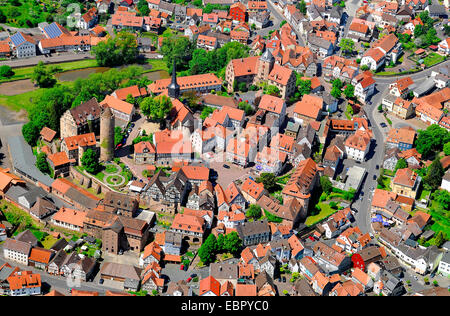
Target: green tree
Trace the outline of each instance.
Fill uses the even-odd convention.
[[[202,262],[207,265],[210,263],[214,262],[216,254],[217,248],[217,241],[216,237],[212,234],[210,234],[200,248],[198,252],[198,254]]]
[[[208,117],[214,112],[214,108],[206,106],[205,106],[202,111],[200,117],[203,121],[204,120]]]
[[[427,175],[423,179],[425,187],[429,190],[435,190],[441,185],[442,179],[445,173],[445,171],[439,159],[439,157],[437,157],[431,164],[428,169]]]
[[[22,126],[22,134],[26,142],[31,146],[35,146],[40,134],[40,130],[37,127],[33,122],[28,122]]]
[[[145,0],[139,0],[137,4],[137,8],[140,16],[148,16],[150,12],[150,10],[148,6],[148,2]]]
[[[403,158],[399,158],[397,162],[395,168],[395,172],[399,169],[409,168],[408,167],[407,161]]]
[[[343,92],[339,89],[335,87],[333,87],[330,93],[334,98],[339,99],[341,97],[342,93]]]
[[[298,90],[302,96],[305,95],[309,94],[311,90],[311,80],[302,80],[301,78],[297,78],[297,86]]]
[[[220,253],[224,251],[225,251],[225,245],[224,247],[225,241],[225,235],[221,234],[217,237],[217,252]]]
[[[2,65],[1,67],[0,65],[0,77],[6,78],[10,78],[11,77],[14,75],[14,72],[10,66],[6,65]]]
[[[169,97],[163,95],[152,98],[150,97],[144,98],[140,105],[141,110],[143,114],[147,116],[150,120],[162,122],[166,117],[170,111],[172,107],[172,102]]]
[[[444,231],[439,231],[436,236],[434,240],[434,245],[437,245],[435,246],[440,247],[446,240],[445,236],[443,232]]]
[[[50,172],[50,167],[47,161],[47,155],[44,153],[42,152],[37,155],[36,164],[36,166],[41,172],[45,174],[49,174]]]
[[[69,87],[61,85],[57,85],[54,87],[49,89],[45,89],[41,97],[37,101],[36,105],[30,112],[29,118],[31,119],[40,130],[45,126],[47,126],[55,131],[59,132],[60,128],[60,118],[64,112],[71,108],[71,105],[75,97],[73,93]]]
[[[175,59],[175,62],[177,71],[185,70],[188,69],[189,62],[192,58],[192,56],[195,46],[195,44],[185,37],[181,37],[173,36],[175,37],[166,38],[163,42],[161,47],[161,51],[164,57],[163,59],[166,63],[170,71],[172,71],[173,63]]]
[[[340,46],[345,55],[352,54],[354,51],[355,44],[353,40],[352,39],[344,38],[343,38],[340,43]]]
[[[269,191],[271,193],[280,190],[280,185],[276,183],[276,176],[272,173],[261,173],[260,178],[259,176],[256,180],[257,183],[263,183],[265,189]]]
[[[327,193],[328,195],[332,190],[332,184],[330,180],[327,176],[321,176],[320,179],[320,183],[323,191]]]
[[[7,21],[7,17],[6,16],[3,12],[4,11],[0,10],[0,23],[5,23]]]
[[[124,136],[121,127],[117,126],[116,126],[114,130],[114,146],[116,146],[120,143],[122,142]]]
[[[267,94],[274,96],[280,97],[280,92],[279,88],[273,85],[269,85],[267,88]]]
[[[83,154],[81,159],[81,163],[83,167],[84,167],[86,171],[92,174],[95,174],[99,172],[101,166],[99,162],[99,158],[97,154],[94,150],[90,149],[87,149]]]
[[[247,84],[244,82],[239,82],[238,85],[238,90],[242,92],[246,92],[248,91]]]
[[[345,96],[349,99],[355,98],[354,97],[355,87],[351,84],[349,82],[343,92]]]
[[[421,36],[421,35],[425,33],[423,25],[419,24],[417,24],[414,29],[414,37],[417,38]]]
[[[450,156],[450,142],[447,142],[443,147],[444,154],[448,156],[449,154]]]
[[[332,89],[330,94],[334,97],[338,99],[340,98],[342,93],[341,88],[342,90],[343,85],[342,81],[340,79],[336,79],[332,81]]]
[[[366,71],[370,69],[368,65],[363,65],[360,67],[361,71]]]
[[[259,219],[261,216],[262,215],[261,208],[260,206],[255,204],[251,204],[246,212],[246,217],[255,219]]]
[[[446,36],[450,36],[450,24],[445,24],[444,27],[444,32]]]
[[[238,104],[238,108],[244,111],[246,115],[252,115],[254,113],[254,109],[253,108],[248,102],[242,101]]]
[[[430,156],[434,153],[440,152],[443,148],[444,144],[450,141],[450,132],[436,124],[428,126],[426,130],[419,130],[415,145],[418,152],[422,154],[423,158],[426,158]]]
[[[138,55],[138,51],[137,42],[133,34],[129,33],[125,31],[120,31],[115,38],[110,38],[106,41],[102,41],[92,48],[92,52],[95,56],[99,66],[104,66],[111,67],[118,66],[126,64],[131,64],[136,62]]]
[[[237,232],[233,231],[225,236],[223,247],[224,250],[234,255],[236,255],[240,253],[241,248],[242,244],[242,240],[238,236]]]
[[[31,81],[35,84],[39,86],[41,88],[46,88],[51,87],[56,83],[56,79],[53,77],[53,73],[44,65],[43,61],[39,61],[37,65],[33,68],[33,72],[31,75]]]
[[[446,190],[438,190],[433,193],[433,199],[441,205],[443,209],[447,210],[450,209],[450,193]]]
[[[300,0],[302,1],[297,2],[296,8],[303,14],[305,15],[307,12],[307,8],[306,4],[304,0]]]

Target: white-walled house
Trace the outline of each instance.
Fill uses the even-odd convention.
[[[371,138],[370,134],[366,131],[362,130],[359,130],[354,133],[356,134],[351,135],[346,139],[345,143],[345,147],[347,158],[362,162],[365,158],[370,148]]]

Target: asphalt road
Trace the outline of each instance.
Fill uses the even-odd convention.
[[[96,283],[90,282],[82,282],[80,286],[72,286],[67,282],[67,278],[60,276],[56,276],[48,274],[41,270],[28,266],[24,266],[11,261],[6,261],[2,256],[0,259],[0,266],[7,262],[12,266],[16,266],[23,270],[28,271],[32,271],[40,274],[44,292],[45,295],[49,291],[55,289],[65,294],[69,294],[69,287],[75,288],[79,290],[86,291],[97,291],[100,295],[104,295],[107,290],[117,291],[117,288],[108,288],[102,285]],[[0,252],[3,253],[3,251]]]

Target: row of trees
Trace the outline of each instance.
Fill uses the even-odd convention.
[[[185,72],[185,74],[193,75],[213,72],[222,77],[220,73],[224,74],[225,68],[229,61],[233,59],[248,57],[249,53],[249,47],[238,42],[230,42],[219,48],[208,52],[202,49],[196,49],[196,44],[185,37],[172,37],[164,39],[161,49],[165,61],[170,72],[172,70],[174,59],[176,65],[177,71]]]
[[[127,64],[131,64],[136,62],[138,57],[138,50],[136,38],[133,34],[124,31],[120,31],[115,38],[110,37],[107,41],[102,41],[92,48],[92,52],[95,56],[98,64],[100,66],[112,67]]]
[[[346,98],[350,99],[354,98],[355,87],[351,84],[347,83],[343,91],[342,89],[344,85],[342,81],[338,78],[332,81],[332,89],[330,93],[332,96],[338,99],[344,94]]]

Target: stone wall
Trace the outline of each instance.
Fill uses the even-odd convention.
[[[95,192],[96,194],[105,193],[109,191],[111,191],[107,186],[103,184],[98,180],[93,177],[90,177],[81,173],[72,166],[70,168],[70,177],[71,177],[79,182],[80,186],[84,187],[85,188],[92,188]]]

